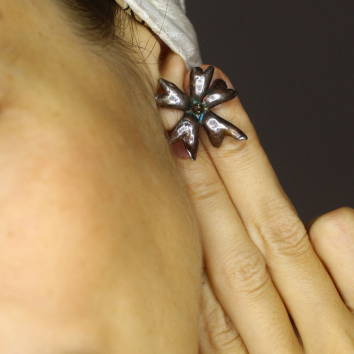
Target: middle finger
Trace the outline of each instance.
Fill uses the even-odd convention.
[[[180,166],[188,187],[189,192],[201,230],[203,251],[207,271],[216,294],[223,307],[235,325],[245,344],[250,354],[264,354],[289,353],[298,354],[302,352],[294,332],[286,310],[270,278],[262,255],[249,237],[229,196],[213,165],[205,151],[200,151],[198,160],[194,162],[187,160]]]

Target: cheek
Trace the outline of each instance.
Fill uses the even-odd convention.
[[[107,264],[107,259],[112,256],[110,249],[114,240],[112,235],[118,231],[111,218],[110,209],[114,195],[109,179],[104,177],[103,166],[98,164],[100,160],[95,149],[66,128],[44,124],[32,117],[16,115],[2,118],[0,128],[0,275],[3,299],[23,300],[45,310],[56,306],[59,300],[69,304],[80,298],[85,300],[74,305],[79,307],[86,307],[93,298],[84,294],[94,294],[97,283]],[[97,236],[99,232],[100,243]],[[68,307],[67,311],[73,310]]]
[[[0,289],[0,305],[9,302],[17,302],[62,321],[95,322],[99,318],[124,332],[130,325],[135,331],[143,330],[148,322],[158,333],[163,326],[169,337],[175,328],[164,323],[167,318],[170,323],[188,323],[180,337],[194,337],[198,317],[199,281],[201,262],[197,228],[181,185],[171,169],[170,161],[156,162],[142,146],[125,154],[126,144],[109,126],[105,131],[86,126],[83,119],[80,126],[53,119],[40,119],[18,113],[0,116]],[[132,321],[131,311],[138,314]]]

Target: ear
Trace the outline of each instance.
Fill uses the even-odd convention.
[[[144,63],[151,73],[153,81],[157,84],[159,78],[163,78],[177,85],[183,91],[183,82],[186,69],[184,61],[179,55],[175,53],[154,33],[148,28],[127,15],[126,15],[129,22],[123,35],[124,39],[137,48],[136,54],[138,61]]]
[[[141,64],[142,68],[147,70],[154,82],[157,82],[160,77],[159,68],[160,55],[163,51],[163,47],[164,43],[147,27],[143,25],[124,12],[125,14],[124,31],[116,34],[126,42],[134,49],[131,53],[138,63]]]

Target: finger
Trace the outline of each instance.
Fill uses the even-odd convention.
[[[206,271],[204,271],[202,280],[201,301],[200,329],[199,333],[200,343],[200,354],[249,354],[242,339],[231,320],[224,311],[216,297],[211,287]]]
[[[348,208],[342,208],[326,214],[318,218],[311,226],[309,233],[312,244],[317,254],[325,266],[333,280],[340,294],[348,308],[354,313],[354,209]]]
[[[249,352],[253,354],[300,353],[301,349],[295,335],[284,305],[271,281],[263,258],[259,251],[247,234],[236,210],[229,197],[225,188],[208,156],[205,151],[199,153],[198,159],[194,162],[187,160],[180,161],[180,169],[184,177],[202,234],[202,244],[205,263],[212,286],[218,299],[240,334]]]
[[[201,133],[200,137],[228,192],[233,203],[236,207],[251,238],[264,255],[273,281],[289,311],[304,341],[304,347],[313,345],[313,338],[321,339],[326,346],[327,338],[318,334],[332,332],[332,328],[335,324],[341,332],[344,326],[352,325],[352,319],[351,315],[339,296],[331,279],[312,248],[305,229],[294,209],[281,187],[266,155],[259,142],[258,138],[249,118],[244,110],[238,97],[237,98],[212,109],[215,113],[241,129],[249,137],[248,141],[239,142],[227,137],[221,147],[217,149],[211,146],[206,134]],[[221,71],[216,68],[214,79],[221,78],[231,87],[231,83]],[[189,85],[187,72],[185,90]],[[310,343],[305,340],[311,337]],[[313,305],[316,298],[316,306]],[[312,325],[318,323],[317,327]]]
[[[310,230],[312,226],[316,221],[319,217],[320,216],[313,218],[307,221],[304,225],[306,229],[307,233],[309,233],[309,229]]]

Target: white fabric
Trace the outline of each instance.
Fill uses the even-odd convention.
[[[188,69],[201,65],[202,61],[200,55],[196,33],[193,26],[185,14],[185,5],[184,0],[125,0],[125,3],[130,6],[131,10],[141,18],[170,48],[184,59]]]

